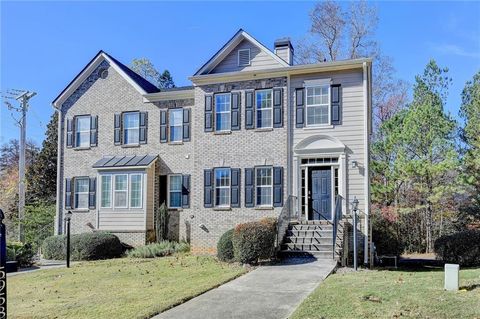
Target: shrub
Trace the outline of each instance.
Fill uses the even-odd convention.
[[[276,220],[272,218],[264,218],[263,220],[244,223],[236,226],[233,233],[233,244],[235,259],[240,262],[245,263],[256,263],[260,259],[268,259],[272,257],[274,253],[274,249],[276,234]]]
[[[7,242],[7,261],[17,261],[20,267],[27,267],[33,265],[33,258],[35,254],[32,248],[31,244],[24,244],[20,242]]]
[[[394,221],[389,220],[379,213],[374,211],[371,218],[372,224],[372,239],[375,245],[376,249],[378,255],[393,255],[398,256],[402,254],[404,250],[404,245],[398,229],[398,224]]]
[[[232,240],[234,229],[231,229],[224,233],[220,238],[217,244],[217,256],[219,260],[228,262],[233,260],[234,258],[234,252]]]
[[[190,248],[187,242],[179,242],[181,243],[166,241],[162,241],[158,243],[153,243],[130,250],[127,254],[129,257],[136,258],[150,258],[167,256],[176,253],[188,252]]]
[[[459,264],[462,266],[480,266],[480,230],[473,230],[473,229],[455,233],[450,235],[443,236],[437,239],[434,244],[434,250],[438,258],[448,263],[454,263]]]
[[[116,235],[104,232],[95,232],[91,233],[84,233],[71,235],[71,260],[89,260],[104,259],[120,257],[124,251],[124,247]],[[43,244],[43,253],[45,258],[58,260],[66,258],[66,235],[48,237]]]

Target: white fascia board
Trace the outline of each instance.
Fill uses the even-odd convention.
[[[185,99],[193,99],[194,97],[194,89],[190,89],[192,90],[187,90],[171,91],[152,93],[148,93],[143,95],[143,101],[146,102],[152,102],[167,101]]]
[[[302,75],[302,74],[338,71],[346,70],[359,69],[363,69],[363,63],[371,64],[371,59],[363,58],[364,59],[359,59],[339,61],[327,62],[312,64],[290,66],[251,71],[239,71],[214,74],[197,75],[189,77],[192,82],[197,85],[212,84],[232,81],[236,81],[256,79],[260,79],[285,76],[290,75]]]

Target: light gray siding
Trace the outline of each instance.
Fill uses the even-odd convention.
[[[365,150],[365,116],[363,90],[363,75],[361,70],[356,71],[346,71],[331,73],[321,73],[291,77],[291,86],[290,97],[292,108],[295,108],[295,88],[299,88],[304,87],[304,80],[331,79],[333,84],[341,84],[342,100],[342,125],[328,126],[321,128],[295,128],[295,111],[291,112],[290,122],[293,128],[293,150],[297,144],[306,138],[315,135],[327,135],[337,139],[343,143],[346,147],[346,170],[347,168],[346,189],[347,201],[351,202],[356,195],[360,202],[359,208],[362,212],[365,207],[365,194],[366,196],[365,183],[366,173],[364,168],[366,163]],[[353,168],[351,164],[353,160],[358,161],[358,168]],[[294,181],[297,181],[298,173],[294,168]],[[294,187],[294,192],[298,189]],[[347,204],[347,209],[351,206]]]
[[[244,39],[240,44],[231,51],[210,73],[219,73],[241,71],[248,71],[272,68],[277,67],[283,66],[271,56],[249,41]],[[250,49],[251,59],[251,65],[247,66],[238,66],[238,49]]]

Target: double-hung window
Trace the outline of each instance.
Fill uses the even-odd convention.
[[[255,169],[256,181],[256,206],[269,206],[269,207],[273,205],[273,184],[272,171],[272,167],[258,167]]]
[[[231,194],[230,188],[231,184],[230,180],[231,176],[231,172],[229,168],[218,168],[214,170],[215,194],[215,207],[230,207],[230,192]]]
[[[115,208],[126,208],[128,207],[128,203],[127,199],[128,195],[128,175],[126,174],[116,174],[118,175],[114,175],[114,204]]]
[[[330,123],[330,116],[329,112],[330,108],[329,101],[330,88],[327,84],[322,86],[314,86],[306,88],[306,104],[307,122],[307,126],[311,126],[326,125]]]
[[[90,140],[91,118],[88,114],[87,116],[77,116],[75,125],[76,127],[75,132],[76,130],[75,143],[75,147],[90,147]]]
[[[74,208],[77,209],[88,209],[89,205],[89,178],[75,178],[74,181],[74,190],[75,194],[74,199]]]
[[[101,208],[111,208],[112,206],[112,198],[111,194],[112,188],[112,176],[110,175],[102,175],[101,178]]]
[[[273,105],[272,90],[260,90],[256,92],[256,128],[272,128],[272,121]]]
[[[130,208],[141,208],[142,206],[142,175],[140,174],[130,174]]]
[[[181,208],[182,206],[182,175],[169,175],[169,181],[168,186],[169,184],[168,201],[168,207],[171,208]]]
[[[215,94],[215,131],[231,131],[231,93],[225,94]]]
[[[169,112],[170,137],[170,142],[181,142],[183,139],[183,109],[170,109]]]
[[[132,145],[139,144],[140,117],[140,112],[128,112],[123,114],[123,131],[124,136],[123,140],[125,145]]]

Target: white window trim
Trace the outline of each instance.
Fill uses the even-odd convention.
[[[255,177],[254,175],[255,181],[255,207],[260,208],[269,208],[273,207],[273,177],[274,179],[273,172],[273,166],[258,166],[256,167],[255,168]],[[269,204],[258,205],[257,202],[257,187],[265,188],[270,187],[271,189],[271,203]],[[257,183],[257,170],[260,169],[264,169],[266,168],[270,169],[271,173],[271,182],[270,186],[266,185],[259,186]]]
[[[91,121],[91,116],[89,115],[78,115],[80,116],[75,116],[75,135],[74,140],[75,138],[75,148],[83,148],[90,147],[90,141]],[[84,119],[82,118],[87,118],[89,123],[88,128],[88,130],[84,130],[82,131],[76,129],[79,127],[78,123],[79,119]],[[77,134],[80,133],[88,133],[88,137],[86,145],[82,145],[84,146],[78,144],[79,140]]]
[[[112,208],[113,206],[113,197],[112,195],[113,191],[112,174],[103,174],[101,175],[100,176],[100,207],[101,209],[105,209]],[[103,177],[109,177],[110,179],[110,190],[109,195],[110,205],[108,206],[102,206],[103,204],[103,180],[102,182]]]
[[[183,178],[182,174],[169,174],[167,178],[167,207],[170,209],[180,209],[182,208],[182,204],[179,205],[181,206],[171,206],[171,192],[170,188],[171,182],[171,177],[180,177],[182,184],[183,182]],[[180,190],[180,194],[182,195],[182,190]]]
[[[239,49],[237,53],[237,66],[241,67],[244,66],[250,66],[251,64],[251,52],[250,48],[246,49]],[[248,64],[241,64],[240,61],[240,52],[243,52],[246,51],[248,52]]]
[[[122,131],[123,137],[122,135],[123,145],[139,145],[140,141],[140,112],[138,111],[133,111],[131,112],[124,112],[122,115],[122,121],[123,127]],[[137,114],[138,118],[138,126],[129,128],[125,128],[125,124],[124,126],[125,120],[125,115],[127,115],[128,114]],[[128,131],[133,130],[137,130],[138,132],[138,141],[129,143],[127,142],[125,137],[125,133],[128,129]]]
[[[314,85],[306,86],[305,89],[305,121],[306,127],[315,128],[319,127],[323,128],[324,127],[328,127],[332,126],[331,123],[331,85],[329,84],[320,84],[318,85]],[[319,124],[308,124],[308,107],[313,107],[324,106],[327,105],[328,119],[327,123]],[[320,88],[324,87],[327,86],[328,88],[327,104],[318,104],[308,105],[308,93],[307,93],[309,88],[313,88],[320,87]]]
[[[113,193],[113,204],[114,208],[124,208],[128,209],[129,207],[129,174],[114,174],[114,181],[112,189]],[[116,178],[119,176],[126,176],[127,178],[127,186],[126,190],[116,190]],[[115,201],[115,196],[117,192],[126,192],[126,206],[116,206]]]
[[[254,119],[255,117],[255,128],[264,129],[269,129],[273,128],[273,89],[263,89],[261,90],[256,90],[255,93],[255,114]],[[270,107],[268,108],[262,109],[258,109],[257,106],[257,101],[258,103],[257,96],[257,92],[268,92],[268,90],[271,94],[271,99]],[[260,110],[269,110],[271,114],[271,125],[269,126],[265,126],[259,127],[257,126],[258,112]]]
[[[128,181],[129,184],[127,188],[128,188],[129,194],[128,199],[129,197],[128,207],[132,209],[142,209],[143,207],[143,174],[139,173],[131,173],[133,174],[129,174]],[[131,192],[133,188],[131,186],[132,180],[132,176],[140,176],[140,206],[133,206],[131,205],[131,201],[132,195],[131,197]]]
[[[168,141],[171,143],[179,143],[183,142],[183,108],[176,108],[172,109],[169,109],[168,114]],[[171,128],[174,127],[179,127],[177,126],[170,125],[171,121],[170,115],[172,111],[174,112],[176,111],[181,112],[181,116],[182,120],[180,125],[179,125],[181,128],[181,138],[178,140],[172,140],[171,137]]]
[[[89,208],[89,190],[85,192],[77,192],[77,180],[87,180],[88,182],[89,187],[90,185],[90,181],[89,177],[75,177],[74,180],[74,209],[77,210],[88,210]],[[86,194],[87,196],[87,206],[85,207],[78,207],[77,194]]]
[[[219,93],[214,95],[214,120],[215,132],[231,132],[231,125],[232,127],[231,118],[231,112],[232,100],[231,93]],[[217,112],[217,106],[216,97],[222,95],[229,96],[229,111],[227,111]],[[220,130],[217,129],[217,114],[225,114],[228,113],[229,115],[230,120],[230,124],[228,129]]]
[[[214,168],[214,199],[213,197],[214,203],[214,207],[217,208],[230,208],[231,206],[231,169],[229,168],[224,167]],[[229,174],[229,186],[217,186],[216,171],[217,170],[228,170]],[[217,188],[221,188],[223,189],[228,188],[228,204],[221,205],[217,205],[216,203],[217,193]]]

